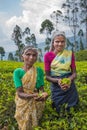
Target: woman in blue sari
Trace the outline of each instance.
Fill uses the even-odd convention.
[[[74,53],[72,51],[68,50],[65,49],[66,43],[66,37],[64,32],[55,31],[52,35],[51,42],[51,46],[50,51],[45,54],[44,59],[45,68],[46,78],[50,83],[51,81],[51,86],[52,100],[53,104],[56,109],[57,112],[60,112],[60,109],[63,104],[67,104],[67,108],[65,109],[69,110],[71,106],[72,107],[76,106],[79,100],[78,93],[75,85],[74,80],[76,77],[76,69]],[[68,79],[69,83],[66,83],[62,82],[65,77],[65,80]]]

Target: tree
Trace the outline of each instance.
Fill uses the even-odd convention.
[[[28,27],[26,27],[23,33],[23,37],[25,37],[25,44],[30,45],[31,45],[31,37],[30,28]]]
[[[38,59],[36,59],[40,62],[41,62],[43,57],[41,48],[38,48]]]
[[[22,30],[21,29],[17,24],[14,28],[12,35],[12,39],[15,43],[18,48],[16,55],[18,56],[20,61],[21,61],[21,51],[23,48],[24,44],[22,42]]]
[[[30,28],[28,27],[26,27],[24,33],[23,31],[23,35],[27,34],[28,37],[30,34]]]
[[[31,37],[31,42],[34,47],[37,48],[36,38],[34,34],[32,34]]]
[[[77,30],[79,26],[78,24],[79,22],[78,15],[79,17],[79,7],[78,6],[79,4],[77,0],[67,0],[65,1],[67,2],[62,4],[62,8],[64,8],[66,13],[64,17],[64,21],[67,22],[68,22],[68,24],[74,36],[73,50],[76,51],[76,46],[77,48],[76,42],[77,44],[76,39]]]
[[[43,21],[41,25],[40,32],[41,33],[45,33],[48,37],[49,33],[50,35],[51,33],[54,29],[52,22],[49,20],[47,19]]]
[[[8,60],[14,60],[14,58],[13,53],[10,52],[8,56]]]
[[[50,47],[50,45],[49,45],[51,41],[51,39],[47,37],[45,40],[46,45],[45,50],[46,52],[46,50],[49,51]]]
[[[22,43],[22,30],[21,29],[17,24],[14,28],[12,35],[12,39],[16,44],[18,47],[19,49],[20,45],[19,47],[20,43]]]
[[[66,47],[67,49],[71,48],[72,50],[73,46],[73,42],[72,44],[68,38],[66,40]]]
[[[34,34],[31,34],[29,27],[26,27],[24,33],[23,31],[23,35],[25,38],[25,44],[30,45],[34,45],[32,46],[37,47],[36,40],[36,38]]]
[[[42,22],[40,30],[40,33],[45,33],[46,34],[46,38],[45,43],[46,41],[46,46],[45,50],[49,51],[50,43],[50,39],[49,41],[51,33],[54,29],[52,22],[50,20],[46,19],[46,20]],[[46,48],[47,48],[47,49],[46,50]]]
[[[54,10],[50,16],[52,19],[54,23],[55,30],[58,30],[58,25],[60,22],[61,17],[62,19],[62,12],[60,10],[56,10],[55,12]]]
[[[81,28],[78,33],[78,35],[80,38],[80,50],[84,50],[83,41],[82,43],[82,38],[84,35],[83,30]]]
[[[21,61],[21,54],[22,50],[25,45],[25,44],[30,45],[32,44],[36,47],[37,46],[36,41],[35,35],[30,33],[30,31],[29,27],[26,27],[24,31],[22,33],[22,30],[17,24],[14,28],[12,35],[12,39],[15,43],[18,48],[16,51],[16,52],[15,56],[20,58],[17,59]]]
[[[86,50],[87,48],[87,0],[80,0],[81,13],[81,24],[85,24],[86,34]]]
[[[5,51],[3,47],[0,47],[0,51],[1,59],[2,61],[5,54]]]

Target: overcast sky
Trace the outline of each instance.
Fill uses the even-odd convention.
[[[29,27],[32,33],[34,33],[36,37],[38,43],[45,40],[44,35],[40,34],[39,32],[41,25],[42,22],[46,19],[50,19],[50,15],[51,15],[53,11],[60,10],[61,10],[61,4],[67,0],[0,0],[0,46],[3,46],[6,52],[16,51],[16,47],[15,45],[11,39],[11,35],[16,24],[20,26],[23,30],[25,27]],[[60,25],[61,30],[66,30],[66,27]]]

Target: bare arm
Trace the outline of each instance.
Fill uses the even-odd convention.
[[[72,82],[77,76],[76,71],[75,58],[74,53],[72,53],[72,54],[71,67],[71,69],[72,75],[69,77]]]
[[[30,99],[38,96],[38,94],[36,93],[29,93],[31,94],[24,93],[23,87],[22,86],[18,88],[17,89],[17,93],[20,98],[25,99]]]
[[[50,71],[46,71],[46,80],[53,83],[58,83],[59,81],[59,79],[58,78],[54,78],[50,76]]]
[[[72,75],[69,77],[72,82],[77,76],[76,72],[76,68],[75,68],[73,69],[72,70]]]

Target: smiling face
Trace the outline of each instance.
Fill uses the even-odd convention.
[[[32,67],[32,65],[36,62],[37,58],[37,52],[36,51],[32,49],[28,49],[27,52],[25,49],[25,51],[22,55],[23,60],[25,65],[31,67]]]
[[[62,35],[58,35],[57,37],[56,35],[53,41],[53,45],[54,49],[55,52],[59,52],[63,51],[64,47],[65,49],[65,44],[66,40],[64,36]]]

